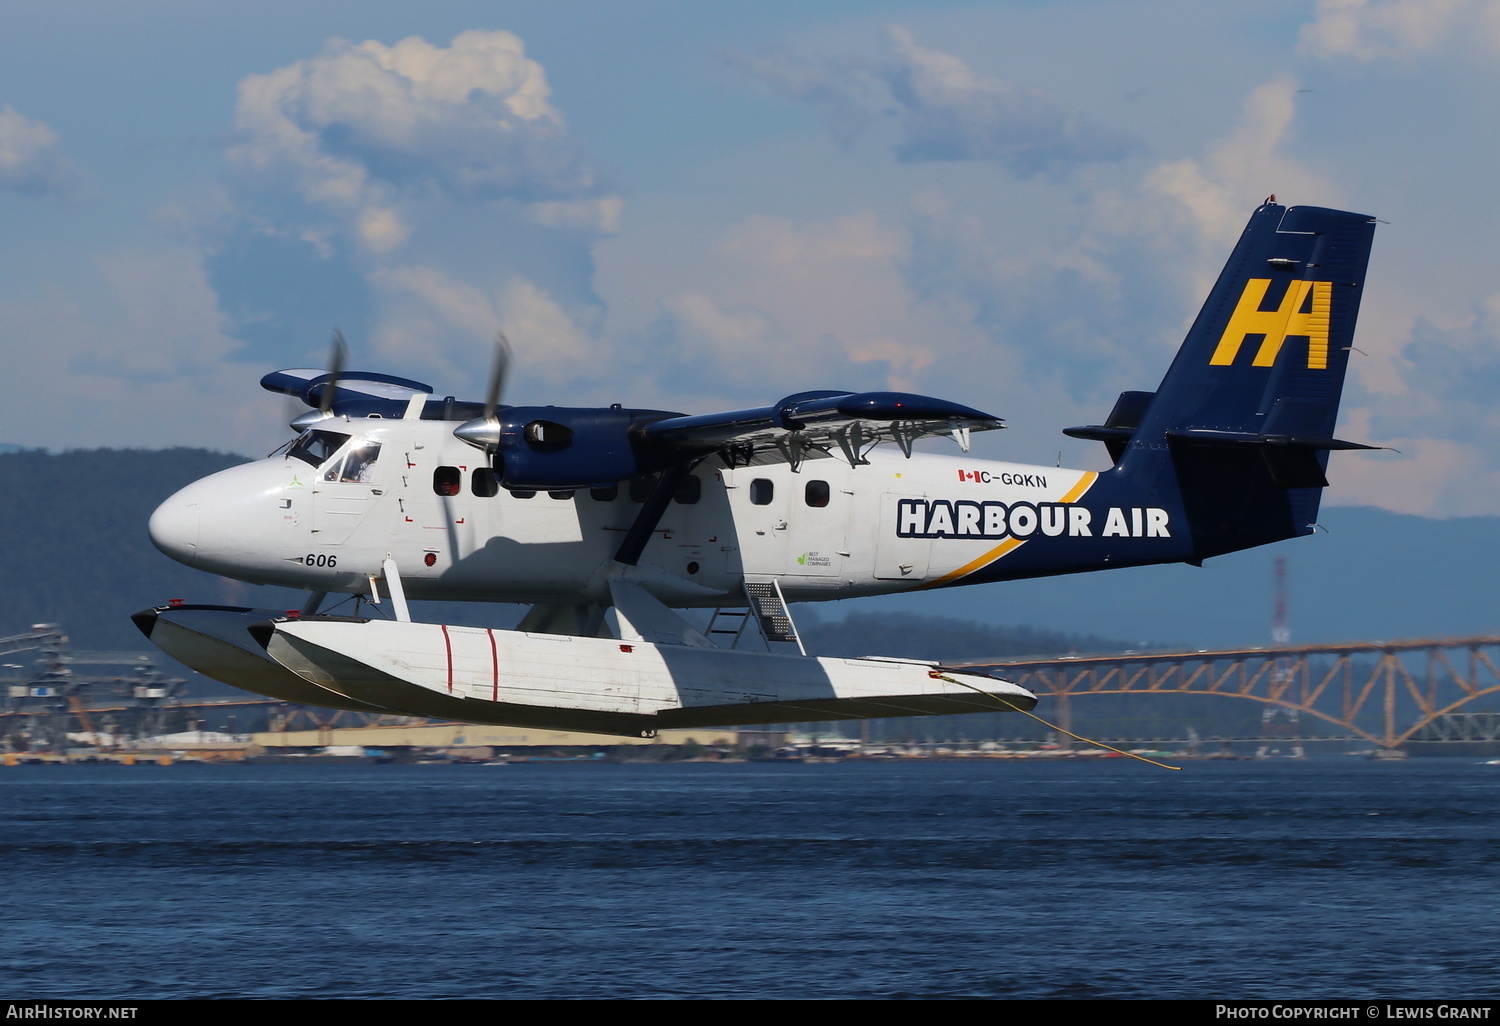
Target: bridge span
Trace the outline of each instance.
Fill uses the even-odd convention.
[[[1166,694],[1216,695],[1261,703],[1265,707],[1316,717],[1386,749],[1395,749],[1440,719],[1490,703],[1480,701],[1500,694],[1500,636],[1270,646],[1216,650],[1157,651],[1102,655],[1073,655],[971,662],[954,667],[995,673],[1055,701],[1065,728],[1071,700],[1085,695]]]

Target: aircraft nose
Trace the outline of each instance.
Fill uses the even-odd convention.
[[[160,505],[150,517],[148,529],[152,541],[161,552],[182,563],[191,566],[197,554],[201,521],[200,508],[198,502],[188,496],[185,490],[175,494]]]

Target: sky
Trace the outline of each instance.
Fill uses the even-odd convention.
[[[324,364],[335,326],[350,339],[352,366],[413,377],[463,398],[482,398],[494,334],[503,329],[518,353],[507,402],[642,406],[698,413],[760,405],[808,388],[911,389],[1004,416],[1008,430],[974,438],[979,457],[1102,469],[1104,447],[1063,437],[1062,427],[1100,422],[1121,389],[1154,389],[1248,215],[1263,199],[1357,210],[1380,218],[1339,435],[1394,451],[1333,455],[1327,501],[1444,518],[1499,510],[1500,276],[1494,251],[1500,147],[1500,0],[1259,0],[1251,2],[738,2],[227,2],[57,0],[0,8],[0,340],[9,394],[0,408],[0,443],[58,449],[193,445],[260,456],[288,437],[286,400],[257,386],[270,369]]]

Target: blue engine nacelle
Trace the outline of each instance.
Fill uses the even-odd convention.
[[[497,412],[501,431],[493,466],[508,488],[548,490],[582,488],[625,480],[643,474],[660,471],[681,457],[639,440],[638,429],[655,421],[678,415],[665,412],[610,408],[508,407]]]

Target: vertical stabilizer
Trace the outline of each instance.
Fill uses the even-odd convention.
[[[1310,532],[1316,518],[1329,450],[1369,447],[1335,439],[1333,434],[1366,274],[1375,221],[1366,215],[1315,207],[1283,207],[1269,202],[1256,210],[1161,384],[1132,426],[1112,429],[1120,451],[1116,471],[1121,478],[1154,491],[1178,491],[1199,559]]]

